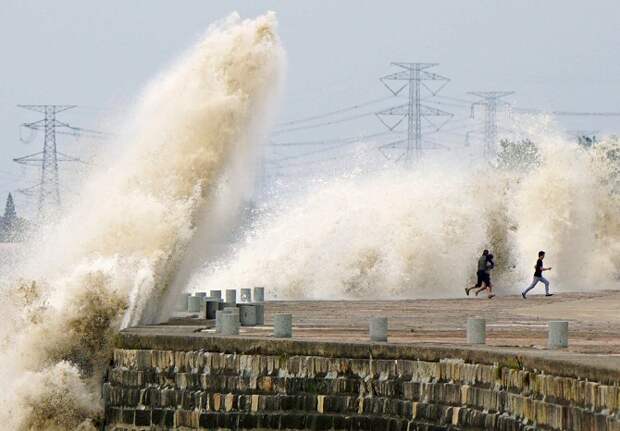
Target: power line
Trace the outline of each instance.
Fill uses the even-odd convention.
[[[436,95],[450,80],[445,77],[425,70],[438,65],[433,63],[393,63],[391,64],[404,70],[379,78],[385,87],[395,95],[399,95],[404,89],[408,87],[408,103],[383,110],[376,113],[377,117],[389,130],[393,130],[407,118],[407,139],[386,144],[391,148],[397,148],[401,144],[405,143],[405,153],[396,160],[404,159],[405,164],[410,165],[413,159],[420,159],[422,150],[422,118],[434,125],[428,117],[448,117],[446,121],[434,128],[439,129],[451,118],[453,114],[421,103],[421,87],[425,88],[432,96]],[[432,89],[424,81],[437,81],[441,83],[438,88]],[[397,117],[397,121],[389,123],[385,121],[384,117]],[[395,81],[405,82],[403,84],[399,83],[395,88],[389,84]],[[380,149],[387,146],[383,145]]]
[[[281,147],[279,146],[288,147],[309,146],[313,146],[328,145],[333,143],[344,142],[357,142],[377,137],[394,134],[398,134],[398,132],[390,131],[385,131],[372,134],[352,136],[348,137],[327,139],[326,140],[312,141],[286,142],[281,142],[279,143],[273,142],[269,145],[272,147]]]
[[[284,165],[279,165],[277,161],[267,161],[268,164],[275,165],[277,169],[287,169],[296,167],[309,165],[342,159],[342,156],[332,156],[332,157],[320,159],[315,159],[307,161],[288,163]]]
[[[442,105],[459,108],[464,108],[469,106],[469,104],[467,105],[460,103],[448,102],[436,100],[434,100],[429,103],[440,105]]]
[[[336,156],[331,156],[326,158],[306,160],[307,161],[300,161],[291,163],[287,163],[283,165],[279,164],[280,160],[272,160],[265,162],[274,166],[278,169],[287,169],[302,166],[324,163],[324,162],[337,160],[341,160],[345,157],[342,155],[338,155]],[[370,151],[367,147],[366,149],[361,149],[361,153]]]
[[[552,111],[551,114],[561,116],[602,116],[606,117],[611,116],[620,116],[620,112],[581,112],[559,111]]]
[[[306,157],[310,155],[318,154],[327,152],[345,147],[354,143],[355,142],[345,142],[343,143],[335,144],[326,148],[321,148],[316,150],[310,151],[300,154],[289,156],[283,157],[272,161],[274,162],[282,162],[282,161],[298,159]]]
[[[518,113],[531,114],[546,114],[560,116],[592,116],[611,117],[620,116],[620,112],[589,112],[585,111],[581,112],[577,111],[547,111],[539,109],[533,108],[516,108],[512,109]]]
[[[470,127],[467,123],[459,124],[463,122],[464,121],[460,121],[462,122],[456,123],[451,127],[447,128],[443,128],[439,130],[428,132],[427,135],[432,135],[442,133],[440,134],[448,133],[448,134],[457,132],[458,131],[464,131],[471,128]]]
[[[475,102],[475,101],[452,97],[450,96],[446,96],[437,94],[437,95],[434,96],[441,99],[444,99],[462,103],[463,104],[465,104],[461,106],[469,106],[470,104]]]
[[[288,160],[300,159],[311,155],[329,152],[335,150],[349,146],[357,143],[362,142],[364,137],[350,139],[340,140],[342,141],[332,140],[333,144],[328,146],[320,145],[320,148],[302,153],[283,157],[282,157],[272,161],[276,162],[280,162]],[[386,135],[387,134],[399,134],[394,132],[382,132],[371,135],[367,135],[366,138],[370,137]]]
[[[292,125],[321,119],[336,115],[342,113],[357,109],[377,103],[388,100],[392,98],[392,96],[387,96],[389,97],[384,97],[357,104],[336,110],[322,114],[320,114],[303,118],[280,123],[275,126],[280,127]]]
[[[471,104],[471,117],[475,118],[475,107],[481,107],[485,110],[484,131],[484,145],[483,156],[489,160],[494,158],[496,152],[498,128],[497,121],[497,112],[498,108],[505,108],[511,105],[500,99],[515,93],[511,91],[476,91],[467,93],[482,99]]]
[[[351,121],[361,118],[371,116],[375,114],[374,112],[366,112],[368,113],[358,114],[343,118],[315,124],[311,125],[294,127],[290,128],[276,130],[272,132],[272,136],[274,136],[286,133],[295,131],[311,129]]]

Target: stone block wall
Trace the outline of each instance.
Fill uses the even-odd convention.
[[[466,363],[463,359],[439,357],[435,360],[354,358],[313,355],[280,355],[256,353],[231,353],[203,350],[181,350],[177,347],[173,350],[119,348],[114,351],[114,365],[103,388],[106,412],[106,429],[111,431],[244,429],[341,430],[403,431],[408,430],[497,430],[506,431],[535,430],[620,431],[620,381],[597,382],[574,377],[550,374],[515,363]]]

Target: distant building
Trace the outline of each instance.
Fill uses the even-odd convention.
[[[28,226],[28,222],[24,219],[17,216],[15,205],[12,195],[9,193],[6,202],[4,214],[0,219],[0,242],[19,242],[24,239]]]

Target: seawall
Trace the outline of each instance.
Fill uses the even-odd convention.
[[[128,329],[117,337],[113,365],[103,389],[106,412],[106,430],[121,431],[154,430],[268,429],[353,430],[601,430],[620,431],[620,359],[616,356],[592,355],[531,349],[421,343],[406,344],[280,340],[253,336],[219,337],[203,332],[194,332],[194,327],[176,328],[158,327],[148,331]]]

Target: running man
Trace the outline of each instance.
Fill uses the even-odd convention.
[[[549,281],[541,274],[545,271],[548,271],[552,269],[551,267],[543,268],[543,262],[545,255],[545,251],[539,251],[538,255],[538,259],[534,268],[535,270],[532,283],[530,285],[526,290],[522,292],[523,299],[527,299],[526,297],[527,293],[535,287],[539,283],[537,282],[542,282],[545,286],[545,297],[553,296],[553,294],[549,293]]]
[[[493,292],[493,287],[490,274],[491,270],[495,268],[495,264],[493,260],[494,257],[491,253],[486,256],[485,268],[482,279],[483,285],[475,292],[476,296],[484,290],[488,290],[488,298],[491,299],[496,296]]]
[[[469,296],[470,291],[476,288],[481,288],[483,281],[485,277],[485,273],[487,266],[487,257],[490,251],[485,249],[482,254],[482,256],[478,259],[476,277],[477,275],[477,281],[475,285],[471,287],[465,289],[466,295]]]

